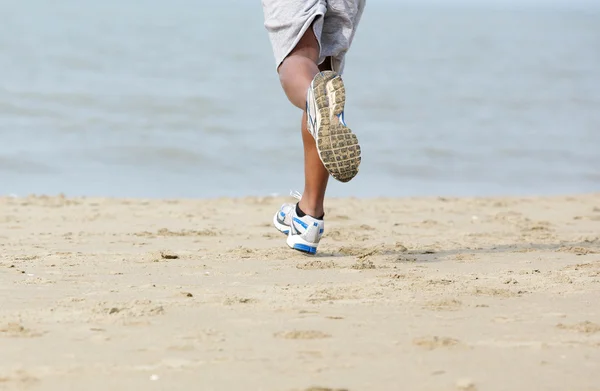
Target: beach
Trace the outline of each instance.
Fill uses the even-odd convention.
[[[299,110],[288,102],[279,79],[261,4],[244,0],[147,2],[25,0],[0,2],[0,72],[0,391],[240,390],[297,391],[600,391],[600,87],[600,6],[586,0],[462,2],[369,0],[342,73],[345,87],[344,119],[361,140],[361,174],[348,183],[329,180],[325,209],[325,235],[314,257],[291,250],[271,222],[290,190],[305,186]]]
[[[288,250],[284,237],[271,224],[273,213],[289,198],[273,197],[194,199],[73,198],[60,196],[2,197],[0,205],[0,390],[298,390],[551,390],[600,391],[600,193],[569,196],[464,198],[335,198],[326,200],[325,236],[315,257]]]

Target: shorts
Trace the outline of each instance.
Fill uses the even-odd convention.
[[[296,46],[309,27],[313,24],[313,30],[320,46],[320,54],[318,65],[322,64],[327,57],[331,57],[332,67],[335,72],[342,74],[345,63],[345,57],[350,47],[365,6],[366,0],[262,0],[264,19],[264,25],[268,32],[275,58],[277,68]]]

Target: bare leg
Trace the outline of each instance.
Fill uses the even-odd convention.
[[[324,166],[318,154],[315,140],[312,135],[308,132],[307,125],[307,115],[304,111],[302,118],[302,136],[304,147],[304,157],[305,185],[303,195],[299,205],[301,210],[305,213],[316,218],[320,218],[324,213],[324,201],[326,189],[329,177],[329,173]]]
[[[312,28],[309,28],[296,47],[279,67],[279,75],[282,86],[291,103],[303,110],[301,130],[304,147],[305,186],[302,198],[299,205],[304,213],[317,218],[324,214],[324,199],[329,175],[318,154],[315,140],[307,128],[306,100],[308,89],[314,77],[319,71],[317,64],[319,56],[319,45]]]

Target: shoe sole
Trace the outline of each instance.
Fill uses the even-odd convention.
[[[289,234],[286,241],[288,246],[293,249],[301,252],[313,255],[317,253],[317,245],[313,243],[310,243],[304,240],[297,235],[293,235]]]
[[[315,247],[308,246],[301,244],[294,244],[292,248],[298,251],[308,254],[312,255],[316,254],[317,250],[317,248]]]
[[[339,116],[343,113],[345,104],[345,89],[342,79],[336,72],[326,71],[316,75],[313,82],[313,88],[317,111],[319,112],[321,121],[316,139],[318,153],[327,171],[337,180],[341,182],[348,182],[357,175],[361,161],[361,149],[357,137],[351,130],[339,120]]]

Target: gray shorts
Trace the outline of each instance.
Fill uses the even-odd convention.
[[[277,68],[295,47],[314,21],[313,30],[320,46],[320,52],[319,65],[323,63],[327,57],[331,57],[333,70],[341,74],[345,64],[345,56],[350,47],[365,6],[366,0],[262,0],[263,9],[266,28],[272,45]]]

